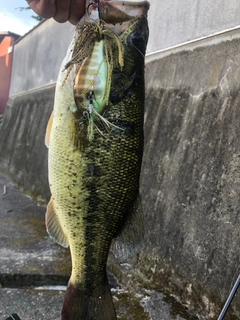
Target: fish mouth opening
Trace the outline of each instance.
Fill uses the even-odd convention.
[[[89,18],[96,19],[96,16],[100,21],[102,20],[107,24],[114,25],[120,25],[120,26],[124,25],[124,31],[128,27],[129,23],[134,19],[139,18],[146,17],[148,11],[150,7],[150,3],[146,0],[142,1],[133,0],[129,1],[129,0],[124,1],[120,0],[88,0],[86,3],[86,11],[88,12]],[[118,29],[123,30],[118,26]]]

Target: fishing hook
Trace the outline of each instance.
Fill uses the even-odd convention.
[[[100,0],[95,0],[91,2],[90,2],[88,6],[87,7],[87,12],[90,17],[90,13],[89,10],[90,6],[96,5],[98,9],[99,18],[100,22],[100,25],[104,25],[104,21],[103,23],[102,18],[101,9]]]
[[[92,6],[97,5],[99,13],[99,17],[101,20],[100,16],[99,5],[99,0],[95,0],[91,2],[90,2],[88,6],[87,7],[87,12],[90,17],[90,13],[89,10],[90,6]]]

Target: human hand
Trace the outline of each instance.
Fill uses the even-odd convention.
[[[76,25],[81,18],[85,12],[85,0],[27,0],[28,4],[32,9],[34,11],[39,15],[45,18],[54,18],[58,22],[62,23],[68,21],[73,24]]]

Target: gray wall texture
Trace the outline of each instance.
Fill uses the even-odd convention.
[[[239,274],[240,248],[239,227],[240,223],[239,198],[240,180],[240,135],[239,131],[240,79],[240,32],[238,30],[147,56],[146,78],[145,150],[142,169],[141,188],[146,229],[145,244],[141,253],[130,263],[135,267],[126,269],[111,260],[111,268],[124,282],[160,290],[168,290],[179,298],[188,308],[192,308],[209,319],[216,319],[234,281]],[[44,136],[48,118],[51,112],[54,96],[54,83],[64,51],[58,48],[66,46],[61,37],[66,30],[65,41],[70,41],[69,32],[63,25],[57,25],[50,19],[16,44],[11,92],[11,98],[0,131],[0,171],[10,175],[27,192],[47,202],[49,195],[47,180],[47,150],[44,144]],[[204,14],[197,15],[205,2],[207,15],[212,9],[207,1],[192,1],[187,8],[177,3],[165,12],[165,19],[172,19],[179,24],[178,31],[182,30],[181,42],[203,35],[203,31],[209,35],[208,27],[203,28]],[[159,39],[163,41],[172,38],[170,45],[177,44],[173,37],[167,37],[173,25],[164,22],[163,8],[168,5],[154,1],[150,15],[150,27],[152,31],[149,49],[153,51],[160,48]],[[239,7],[235,0],[227,4],[218,0],[218,14],[214,21],[208,21],[213,32],[235,25]],[[240,291],[238,293],[225,320],[240,319]],[[194,36],[187,35],[183,32],[197,27],[199,34]],[[154,14],[159,27],[163,23],[163,30],[154,30]],[[234,19],[228,24],[224,19],[224,12]],[[37,49],[33,55],[31,48],[33,43]],[[51,32],[53,38],[42,38]],[[222,23],[217,30],[217,20]],[[196,14],[193,20],[193,6]],[[154,34],[158,35],[154,42]],[[63,28],[63,33],[57,28]],[[214,8],[217,4],[211,4]]]
[[[74,33],[75,27],[69,23],[59,24],[52,19],[44,21],[31,32],[17,42],[14,48],[14,54],[10,92],[10,97],[36,88],[40,88],[43,86],[55,83],[56,81],[60,66]]]
[[[177,45],[204,37],[208,37],[217,33],[220,33],[228,29],[232,29],[240,27],[240,8],[238,0],[225,1],[225,0],[212,1],[206,0],[186,0],[182,1],[176,0],[163,1],[155,0],[150,0],[151,7],[148,13],[150,34],[147,51],[148,55]],[[41,23],[31,32],[19,40],[15,46],[10,93],[10,97],[17,94],[47,85],[57,82],[56,81],[60,65],[65,54],[74,32],[74,26],[69,23],[60,24],[51,19]]]
[[[223,0],[214,1],[204,0],[170,0],[166,1],[160,0],[150,0],[151,7],[149,13],[149,17],[150,35],[148,47],[148,53],[154,52],[190,41],[218,33],[222,31],[240,26],[240,8],[238,0],[233,0],[229,1]]]
[[[46,202],[49,197],[49,190],[47,174],[47,148],[45,147],[44,140],[47,122],[52,111],[55,89],[54,85],[49,87],[26,93],[14,97],[9,100],[7,108],[0,130],[0,171],[11,177],[24,191],[32,196],[36,200]]]
[[[175,53],[170,51],[147,63],[146,76],[145,151],[143,164],[141,190],[146,221],[146,245],[139,258],[137,267],[153,284],[164,285],[172,292],[177,294],[183,301],[204,313],[207,319],[216,319],[233,283],[240,271],[240,239],[239,235],[240,217],[240,133],[239,129],[240,119],[240,76],[239,33],[228,33],[228,40],[220,37],[215,39],[215,44],[207,46],[206,42],[200,43],[195,48],[184,46]],[[240,319],[240,291],[236,300],[227,319]]]

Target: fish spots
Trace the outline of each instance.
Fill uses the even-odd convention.
[[[115,134],[120,134],[125,137],[133,136],[135,132],[135,124],[133,122],[119,119],[117,119],[114,121],[113,122],[115,126],[112,127],[112,132]]]
[[[53,153],[52,166],[54,170],[53,177],[54,182],[53,193],[59,206],[61,224],[68,239],[71,251],[73,264],[73,271],[71,279],[90,294],[98,287],[107,282],[105,267],[111,241],[121,230],[127,213],[138,193],[139,176],[141,165],[143,132],[142,134],[144,100],[143,73],[143,67],[141,63],[135,62],[142,54],[131,45],[129,49],[125,40],[132,31],[125,33],[119,37],[120,44],[118,49],[116,41],[110,41],[113,45],[113,49],[108,51],[111,65],[106,67],[112,72],[107,72],[113,78],[106,81],[101,78],[105,63],[100,56],[98,61],[102,68],[94,72],[93,63],[97,59],[95,47],[91,42],[96,40],[98,33],[94,34],[90,32],[86,37],[84,29],[80,34],[82,43],[74,48],[73,58],[67,68],[76,68],[77,76],[74,86],[74,92],[77,110],[74,114],[68,110],[66,122],[63,114],[61,121],[62,127],[57,130],[58,137],[57,152]],[[141,47],[142,43],[135,34],[132,41],[133,45]],[[120,51],[123,56],[124,64],[120,65],[118,56]],[[91,61],[83,60],[92,54]],[[77,69],[82,60],[83,69]],[[64,103],[64,106],[70,105],[71,101]],[[87,103],[82,107],[82,99]],[[122,44],[125,50],[121,50]],[[104,37],[108,35],[104,32]],[[100,91],[104,93],[100,96]]]
[[[87,176],[90,177],[97,177],[101,176],[101,171],[100,166],[99,166],[94,163],[89,163],[87,166]]]
[[[132,87],[136,78],[136,74],[134,71],[132,75],[129,75],[119,71],[120,70],[116,69],[113,71],[112,78],[112,84],[110,92],[109,99],[113,105],[117,104],[123,100],[131,96]]]

